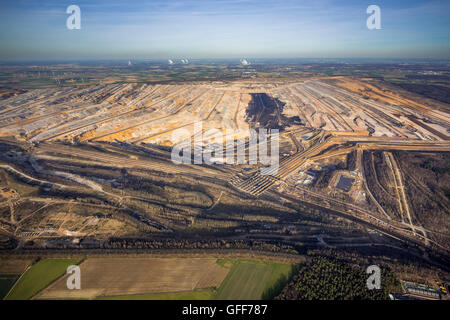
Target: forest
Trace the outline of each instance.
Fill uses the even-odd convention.
[[[310,262],[300,265],[298,272],[275,299],[280,300],[385,300],[389,299],[389,293],[397,290],[400,284],[398,280],[392,272],[386,268],[381,268],[381,289],[375,289],[371,290],[367,289],[366,282],[369,276],[365,271],[351,266],[337,259],[320,256],[316,256]]]

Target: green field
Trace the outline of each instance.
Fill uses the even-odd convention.
[[[0,274],[0,300],[2,300],[6,295],[9,291],[13,285],[19,277],[19,275],[2,274],[1,276]]]
[[[295,269],[293,265],[255,260],[239,259],[218,259],[216,263],[231,270],[217,291],[213,288],[202,290],[188,292],[170,293],[161,293],[134,295],[129,295],[110,297],[99,297],[96,299],[107,300],[209,300],[213,299],[222,300],[250,300],[271,299],[280,292]]]
[[[250,300],[271,299],[280,292],[293,272],[294,265],[288,264],[246,259],[218,259],[217,263],[222,266],[231,269],[218,289],[211,288],[186,292],[160,293],[98,297],[101,300],[209,300],[213,299],[224,300]],[[65,273],[68,266],[79,263],[79,259],[45,259],[38,262],[27,270],[14,286],[6,299],[11,300],[20,300],[29,299]],[[18,277],[17,275],[7,276],[0,276],[0,292],[3,296],[8,292]]]
[[[264,298],[272,298],[273,292],[276,291],[286,283],[293,270],[293,266],[289,264],[276,263],[252,260],[239,260],[219,259],[218,263],[224,266],[231,265],[231,269],[227,276],[219,288],[214,298],[220,300],[228,300],[233,299],[242,300],[258,300]]]
[[[28,299],[47,286],[53,281],[64,274],[65,274],[67,267],[78,263],[80,259],[46,259],[38,262],[25,272],[16,284],[13,289],[6,298],[8,300],[24,300]]]
[[[136,295],[115,296],[111,297],[98,297],[97,300],[208,300],[212,299],[215,293],[215,289],[207,289],[203,290],[193,291],[187,292],[165,293],[144,294]]]

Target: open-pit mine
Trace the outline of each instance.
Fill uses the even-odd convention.
[[[450,108],[448,104],[389,87],[369,78],[332,76],[322,77],[154,84],[144,83],[113,83],[24,90],[4,97],[0,102],[0,222],[1,246],[8,249],[83,248],[91,249],[138,248],[264,248],[270,251],[301,251],[305,248],[381,248],[419,256],[441,265],[448,262],[450,246],[450,200],[449,196]],[[270,174],[261,174],[260,164],[240,163],[210,165],[204,164],[176,164],[171,159],[171,148],[194,132],[195,123],[200,123],[204,134],[200,153],[213,144],[224,145],[210,130],[222,133],[234,132],[232,139],[249,139],[249,129],[279,129],[279,168]],[[178,129],[184,129],[188,136],[173,135]]]

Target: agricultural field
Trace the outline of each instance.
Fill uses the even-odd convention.
[[[19,275],[4,274],[0,274],[0,300],[2,300],[8,293],[11,288],[17,280],[19,277]]]
[[[239,259],[217,259],[216,264],[229,270],[227,275],[218,288],[210,288],[184,292],[162,293],[105,297],[98,298],[101,299],[136,300],[236,300],[251,300],[270,299],[280,292],[296,269],[293,265],[284,263],[270,262],[257,260]]]
[[[233,299],[244,300],[258,300],[262,298],[265,293],[275,286],[280,280],[287,279],[292,271],[292,266],[288,264],[247,260],[220,260],[219,263],[224,265],[230,267],[230,272],[218,290],[215,299],[222,300],[229,300]]]
[[[22,274],[33,261],[32,259],[18,259],[2,257],[1,259],[0,257],[0,274]]]
[[[41,260],[26,270],[23,274],[0,275],[1,294],[6,295],[15,282],[19,280],[5,299],[12,300],[35,299],[42,300],[81,299],[112,300],[227,300],[231,299],[244,300],[250,300],[271,299],[277,295],[297,270],[294,265],[287,263],[263,261],[254,259],[205,257],[199,258],[173,257],[128,257],[114,256],[112,257],[88,257],[84,259],[49,259]],[[81,273],[81,290],[68,290],[66,284],[68,276],[65,271],[70,264],[79,264]]]
[[[65,273],[68,266],[77,264],[80,261],[77,259],[46,259],[38,262],[25,272],[21,278],[20,278],[6,298],[8,300],[24,300],[29,299],[34,295],[47,286],[53,281]]]
[[[133,295],[158,293],[189,292],[203,289],[219,287],[229,270],[217,264],[215,258],[195,258],[191,259],[179,258],[89,258],[80,264],[81,276],[81,290],[68,291],[66,285],[67,275],[61,278],[38,295],[37,299],[91,299],[99,297],[107,297]]]
[[[113,296],[109,297],[100,297],[96,299],[100,300],[208,300],[213,299],[216,292],[216,290],[212,288],[205,289],[185,292],[165,293],[159,293],[136,295]]]
[[[33,261],[30,259],[10,259],[3,257],[0,260],[0,300],[3,300],[20,276],[27,268]]]

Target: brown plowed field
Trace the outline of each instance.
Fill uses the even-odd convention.
[[[62,277],[38,295],[38,299],[79,298],[89,299],[101,296],[130,295],[135,294],[191,291],[197,289],[212,287],[218,287],[226,276],[229,270],[218,265],[214,258],[137,258],[89,258],[80,265],[81,273],[81,290],[68,290],[66,284],[67,276]]]

